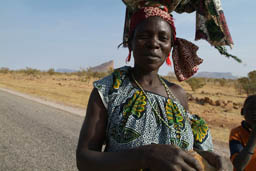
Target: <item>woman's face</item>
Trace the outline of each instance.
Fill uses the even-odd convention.
[[[133,50],[133,54],[135,62],[135,66],[136,66],[148,71],[158,70],[170,53],[172,41],[171,38],[172,34],[171,33],[171,29],[170,25],[166,21],[159,17],[149,17],[149,18],[145,20],[136,27],[133,38],[131,44],[131,49]]]
[[[255,125],[256,127],[256,107],[252,107],[248,108],[250,107],[246,107],[242,110],[244,110],[244,115],[245,119],[249,124],[251,127],[252,129]]]

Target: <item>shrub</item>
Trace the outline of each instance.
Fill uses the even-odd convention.
[[[25,73],[27,75],[33,75],[34,76],[39,74],[42,72],[40,70],[31,68],[30,67],[26,67],[26,69],[22,69],[17,71],[18,72]]]
[[[196,91],[196,89],[202,88],[206,83],[205,84],[205,79],[199,78],[192,78],[188,80],[185,81],[189,84],[190,88],[191,86],[192,91]]]
[[[5,74],[10,72],[9,68],[5,67],[1,67],[0,69],[0,73],[4,73]]]
[[[218,79],[218,81],[220,85],[221,86],[225,86],[227,82],[226,79],[222,78],[223,79]]]
[[[241,94],[241,88],[247,95],[254,94],[256,93],[256,70],[254,71],[252,71],[248,73],[248,77],[243,77],[238,79],[237,82],[238,85],[236,87],[240,92]]]
[[[55,74],[55,70],[52,68],[51,68],[46,72],[50,75],[54,75]]]

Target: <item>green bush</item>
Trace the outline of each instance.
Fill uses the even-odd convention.
[[[30,67],[26,67],[26,69],[22,69],[17,71],[18,72],[25,73],[23,74],[29,75],[33,75],[34,76],[39,74],[42,72],[40,70],[31,68]]]
[[[222,79],[218,79],[218,81],[220,85],[221,86],[225,86],[227,82],[227,80],[223,78]]]
[[[9,68],[5,67],[1,67],[0,69],[0,73],[4,73],[5,74],[10,72]]]
[[[202,88],[206,83],[205,84],[205,79],[199,78],[191,78],[188,80],[186,80],[186,83],[188,83],[192,90],[192,91],[196,91],[196,89]]]
[[[55,74],[55,70],[52,68],[51,68],[46,72],[50,75],[54,75]]]
[[[248,73],[248,77],[243,77],[238,79],[237,82],[236,88],[240,91],[240,94],[242,90],[243,91],[248,95],[252,94],[256,94],[256,70],[254,71],[252,71]]]

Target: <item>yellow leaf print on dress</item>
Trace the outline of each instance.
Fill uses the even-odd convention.
[[[198,143],[202,143],[203,142],[206,137],[207,139],[208,131],[208,127],[205,121],[201,118],[197,116],[198,119],[191,119],[192,124],[191,125],[194,136],[195,141],[200,142]]]
[[[171,127],[172,125],[175,130],[176,139],[179,141],[181,138],[181,131],[184,129],[185,125],[185,121],[181,112],[177,105],[178,104],[173,103],[172,99],[168,99],[166,103],[166,108],[165,106],[166,111],[166,115],[168,122],[168,123]]]
[[[115,70],[113,74],[114,75],[113,82],[114,80],[113,84],[113,88],[117,90],[117,88],[118,90],[122,82],[121,77],[123,74],[121,70],[120,69],[116,69],[118,70]]]
[[[184,126],[183,122],[184,120],[182,115],[179,109],[175,103],[170,99],[168,99],[166,105],[166,113],[169,126],[170,125],[176,124],[174,126],[175,128],[180,127],[182,128]]]
[[[144,111],[145,111],[146,99],[146,98],[143,92],[141,91],[136,91],[131,99],[129,99],[127,104],[124,105],[123,116],[128,118],[131,114],[132,115],[137,119],[139,119],[141,118]]]

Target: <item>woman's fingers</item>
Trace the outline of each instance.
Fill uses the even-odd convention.
[[[183,158],[185,163],[191,168],[195,169],[197,171],[202,171],[203,169],[198,161],[192,156],[186,153],[185,153]]]
[[[148,158],[149,168],[153,170],[158,170],[179,171],[202,171],[202,169],[203,169],[198,161],[191,155],[177,147],[172,145],[151,144],[149,147],[150,147],[150,152]]]
[[[195,166],[191,165],[184,161],[182,161],[184,162],[180,164],[181,168],[182,171],[203,171],[198,168],[195,168]]]
[[[231,162],[228,158],[220,157],[219,157],[217,161],[218,161],[217,170],[220,171],[228,171],[233,170],[233,166]]]

